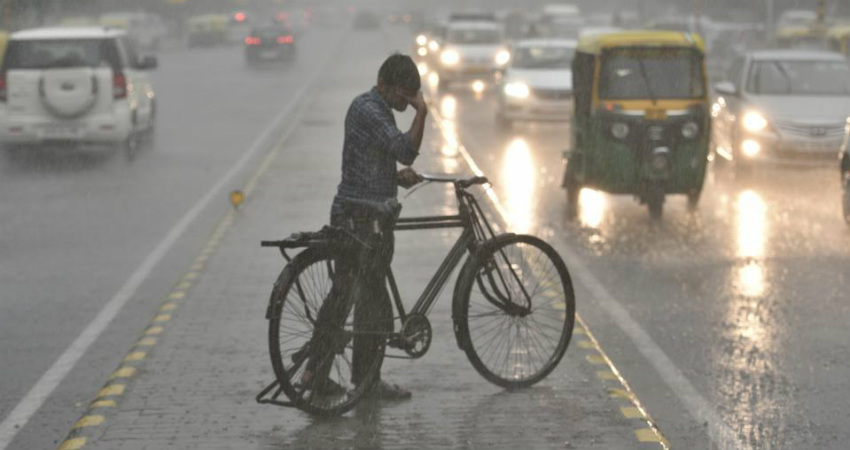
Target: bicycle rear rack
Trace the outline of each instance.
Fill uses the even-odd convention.
[[[295,407],[295,404],[290,401],[281,401],[277,399],[283,394],[283,389],[280,385],[279,381],[275,379],[275,381],[263,389],[256,397],[256,401],[260,404],[269,404],[284,407]],[[269,398],[263,398],[270,394],[271,393]]]

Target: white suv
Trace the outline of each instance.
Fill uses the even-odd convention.
[[[107,28],[42,28],[16,32],[11,35],[0,72],[0,144],[40,144],[49,142],[94,143],[132,146],[138,133],[152,131],[155,117],[155,95],[147,71],[156,67],[157,59],[151,55],[140,59],[124,31]]]

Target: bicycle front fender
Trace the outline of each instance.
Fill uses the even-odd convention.
[[[505,241],[515,236],[515,233],[503,233],[480,244],[470,253],[460,271],[454,288],[453,295],[452,316],[455,335],[458,347],[462,350],[466,351],[465,344],[469,340],[464,336],[460,336],[460,329],[459,325],[466,320],[463,313],[460,299],[466,289],[470,288],[465,281],[468,280],[474,280],[473,273],[480,264],[480,255],[484,255],[490,253],[491,249],[499,245]]]

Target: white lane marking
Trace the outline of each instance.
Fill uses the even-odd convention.
[[[146,258],[120,289],[81,333],[21,400],[0,425],[0,450],[5,450],[19,431],[23,428],[93,343],[110,323],[166,254],[200,214],[213,200],[224,194],[221,193],[255,156],[260,151],[269,147],[269,141],[276,132],[280,132],[278,141],[284,139],[293,129],[298,120],[291,120],[286,128],[283,123],[302,101],[305,94],[316,82],[317,76],[312,76],[309,80],[255,141],[249,149],[223,177],[190,209]],[[319,65],[316,75],[320,74],[329,59]]]
[[[682,372],[629,313],[591,272],[575,253],[565,245],[561,245],[562,254],[572,276],[588,290],[619,327],[633,342],[645,359],[649,361],[667,385],[677,396],[693,418],[700,424],[707,424],[708,436],[717,448],[724,449],[751,450],[752,447],[740,439],[715,410],[709,401],[704,398]],[[491,184],[486,187],[486,193],[505,222],[510,223],[510,215],[502,206]],[[479,176],[485,175],[465,147],[459,143],[458,148],[459,152],[475,174]],[[442,118],[432,105],[429,105],[443,133]]]

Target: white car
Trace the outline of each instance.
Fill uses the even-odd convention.
[[[436,70],[439,77],[439,84],[440,88],[459,82],[471,83],[475,81],[482,83],[493,82],[496,74],[508,63],[510,56],[505,44],[502,28],[498,23],[487,21],[460,21],[450,22],[447,26]]]
[[[150,56],[139,58],[124,30],[98,27],[84,28],[43,28],[19,31],[10,36],[0,76],[0,142],[7,145],[40,144],[52,142],[108,144],[112,146],[126,145],[131,148],[137,142],[138,133],[153,130],[155,115],[155,94],[147,72],[157,66],[156,57]]]
[[[498,90],[498,103],[497,120],[504,126],[510,126],[515,120],[567,120],[571,117],[573,108],[573,93],[571,64],[576,51],[577,42],[573,40],[555,39],[536,39],[521,41],[512,48],[512,59],[504,74]]]

